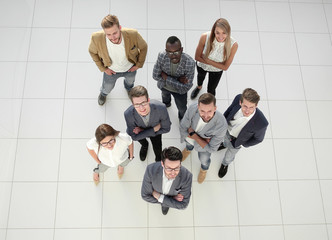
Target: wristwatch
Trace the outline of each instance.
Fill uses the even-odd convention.
[[[191,136],[192,136],[197,132],[193,131],[188,134]]]
[[[134,155],[132,158],[128,157],[128,158],[130,161],[134,159]]]

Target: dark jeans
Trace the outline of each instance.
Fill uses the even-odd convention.
[[[162,145],[162,136],[160,133],[159,135],[152,137],[150,137],[151,143],[152,141],[153,150],[155,154],[155,161],[161,161]],[[142,139],[137,141],[143,146],[141,147],[147,147],[148,145],[148,141],[146,139]]]
[[[162,90],[161,88],[162,94],[162,102],[167,105],[168,104],[171,102],[171,95],[173,95],[178,111],[178,118],[181,120],[183,117],[187,109],[187,93],[183,94],[175,93],[176,92],[171,92],[163,88]]]
[[[197,73],[198,71],[197,78],[197,84],[198,86],[202,86],[204,80],[207,73],[209,73],[208,79],[208,83],[207,92],[213,94],[215,97],[215,90],[217,87],[221,78],[223,71],[217,72],[210,72],[206,71],[200,67],[198,65],[197,67]]]

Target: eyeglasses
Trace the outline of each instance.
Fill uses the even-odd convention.
[[[143,107],[147,105],[148,103],[148,101],[144,101],[141,103],[133,104],[135,108]]]
[[[99,143],[104,147],[106,147],[108,145],[113,143],[114,141],[115,143],[115,138],[110,139],[108,142],[101,143],[103,142]]]
[[[176,52],[171,52],[166,50],[166,53],[170,56],[174,56],[172,55],[177,56],[181,55],[182,51],[180,50],[174,51]]]
[[[179,172],[180,171],[180,167],[175,168],[171,168],[165,167],[164,168],[166,172],[170,172],[174,171],[175,172]]]

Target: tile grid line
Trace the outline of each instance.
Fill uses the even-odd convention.
[[[189,200],[193,203],[191,204],[193,216],[192,219],[192,224],[194,240],[197,238],[196,234],[195,217],[195,210],[194,212],[195,206],[194,208],[195,204],[194,198],[195,192],[193,191],[193,187],[192,185],[191,192],[192,190],[191,196],[191,200]],[[184,0],[182,0],[183,7],[183,11],[184,29],[184,43],[188,46],[187,42],[187,38],[186,17],[186,13],[185,9],[186,1]],[[190,161],[191,171],[192,172],[193,167],[193,163],[191,155],[193,154],[191,154],[187,157],[187,161]],[[194,76],[194,78],[193,81],[195,78]],[[193,181],[192,184],[194,181],[193,179]]]
[[[312,146],[314,146],[314,142],[312,126],[309,109],[307,97],[306,90],[304,83],[302,67],[299,54],[298,46],[298,42],[297,35],[294,28],[294,23],[293,28],[294,32],[293,33],[295,41],[295,45],[297,54],[298,62],[299,62],[301,79],[304,95],[304,99],[309,126],[309,128],[311,139]],[[319,188],[321,204],[322,204],[323,215],[324,217],[326,234],[329,239],[329,234],[327,221],[324,204],[324,200],[322,190],[321,181],[319,176],[317,159],[317,155],[315,147],[313,147],[313,151],[315,160],[316,171],[318,178],[317,180]],[[325,11],[324,4],[323,3],[319,3],[319,5],[322,5],[324,12],[324,16],[326,20],[327,26],[328,28],[328,25]],[[293,24],[293,14],[291,4],[289,4],[290,10],[290,15]],[[330,39],[331,41],[331,37],[330,35]]]
[[[10,191],[10,195],[8,209],[7,221],[5,233],[5,239],[7,239],[8,233],[9,222],[10,218],[10,214],[12,202],[13,193],[14,183],[14,176],[16,164],[18,149],[18,141],[20,130],[21,120],[23,105],[23,100],[24,92],[26,81],[28,57],[30,52],[30,47],[32,36],[32,29],[30,29],[29,44],[29,46],[26,57],[25,74],[23,84],[22,97],[20,107],[19,122],[17,128],[17,133],[16,137],[17,137],[16,141],[16,145],[14,161],[12,173],[11,187]],[[33,10],[32,23],[33,21],[34,15],[34,11],[36,4],[36,0],[35,0],[33,5]]]
[[[258,36],[260,51],[262,62],[262,68],[264,80],[265,87],[265,91],[267,98],[266,104],[267,104],[268,109],[268,113],[270,117],[270,123],[271,135],[272,147],[274,162],[276,177],[277,188],[279,200],[279,205],[280,209],[282,232],[283,238],[286,239],[284,222],[284,218],[282,208],[281,196],[279,180],[278,173],[276,154],[275,144],[273,134],[273,130],[271,126],[273,123],[271,116],[271,111],[269,101],[269,97],[268,93],[266,75],[266,71],[264,61],[262,45],[261,39],[261,35],[262,31],[260,31],[258,16],[257,7],[257,2],[255,1],[254,5],[255,11],[255,15],[257,26]],[[294,29],[293,24],[292,25],[292,29]],[[289,0],[288,1],[288,7],[289,5]]]
[[[71,0],[71,8],[70,25],[68,35],[68,46],[66,63],[65,74],[64,90],[63,95],[62,114],[61,123],[61,128],[60,143],[59,148],[60,148],[58,164],[58,170],[56,186],[55,203],[54,214],[53,235],[53,240],[55,240],[56,234],[57,213],[59,188],[60,183],[59,178],[60,178],[61,160],[61,155],[63,148],[63,129],[64,123],[66,95],[67,84],[68,76],[68,69],[69,61],[70,49],[71,33],[72,29],[71,26],[73,18],[73,16],[74,0]]]

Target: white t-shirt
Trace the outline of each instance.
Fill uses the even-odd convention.
[[[209,55],[208,58],[216,62],[222,62],[224,57],[224,46],[225,42],[218,42],[216,38],[215,38],[213,42],[213,46],[212,50]],[[197,62],[197,65],[205,70],[205,71],[216,72],[222,71],[222,70],[211,65],[206,64],[199,62]],[[206,40],[203,52],[205,54],[209,37],[210,37],[210,34],[208,32],[207,35]],[[231,48],[233,45],[236,41],[231,37]]]
[[[134,64],[128,61],[125,50],[124,42],[123,37],[120,44],[113,44],[106,36],[106,43],[109,55],[112,61],[112,65],[109,68],[114,71],[117,72],[127,72]]]
[[[239,134],[243,128],[249,121],[254,115],[256,111],[253,112],[250,116],[246,117],[244,116],[242,111],[241,108],[240,108],[236,114],[234,116],[234,120],[231,120],[228,125],[228,130],[230,134],[231,135],[237,138]]]
[[[205,121],[201,118],[200,118],[197,124],[196,129],[193,130],[197,133],[200,131],[206,126],[207,122],[203,122]],[[186,136],[186,141],[192,145],[194,145],[195,141],[194,139],[187,137]]]
[[[87,143],[87,148],[91,150],[94,150],[96,154],[97,154],[100,161],[104,164],[110,167],[116,167],[127,159],[129,155],[127,150],[129,145],[133,142],[130,136],[126,133],[119,133],[119,135],[115,138],[115,142],[114,149],[110,150],[102,146],[100,146],[99,153],[98,152],[98,146],[99,146],[95,138],[90,139]]]

